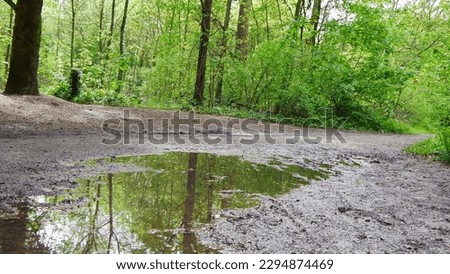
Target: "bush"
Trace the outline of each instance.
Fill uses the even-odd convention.
[[[50,94],[61,99],[65,100],[70,101],[71,97],[71,91],[70,86],[68,82],[64,82],[60,84],[53,92],[51,90]]]

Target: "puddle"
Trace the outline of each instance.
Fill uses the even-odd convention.
[[[257,206],[259,195],[276,196],[283,194],[312,180],[320,180],[329,177],[328,172],[322,169],[314,170],[298,166],[288,166],[279,161],[272,161],[267,165],[257,164],[245,161],[239,156],[219,156],[211,154],[183,153],[169,153],[161,155],[101,159],[102,164],[130,164],[148,169],[143,172],[108,174],[85,180],[79,180],[80,186],[64,195],[53,197],[32,197],[27,205],[18,205],[16,214],[0,215],[0,253],[159,253],[215,253],[215,250],[207,249],[197,241],[195,231],[219,218],[227,218],[219,214],[223,210]]]

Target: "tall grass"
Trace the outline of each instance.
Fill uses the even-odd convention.
[[[448,163],[450,163],[450,126],[446,126],[448,127],[442,127],[438,134],[439,140],[443,148],[440,152],[440,158],[444,161]]]
[[[445,127],[441,127],[438,132],[436,136],[427,140],[418,143],[408,147],[405,151],[409,153],[425,156],[431,156],[436,159],[444,162],[450,165],[450,125]]]

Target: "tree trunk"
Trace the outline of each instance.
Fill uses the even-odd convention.
[[[119,44],[120,58],[122,59],[124,55],[125,51],[125,47],[124,43],[125,37],[125,32],[127,20],[128,10],[129,4],[129,0],[125,0],[124,12],[120,31],[120,39]],[[122,64],[120,64],[117,80],[118,80],[118,83],[117,92],[121,91],[124,74],[125,73],[123,69]]]
[[[106,49],[110,49],[109,48],[112,42],[112,38],[114,31],[115,11],[116,1],[114,0],[112,2],[111,18],[111,22],[110,26],[109,35],[107,42]]]
[[[207,58],[209,38],[211,23],[212,0],[201,0],[202,6],[202,11],[201,32],[199,52],[198,59],[196,80],[194,94],[194,105],[200,105],[203,103],[205,86],[205,78],[206,74]]]
[[[236,41],[236,51],[240,56],[241,58],[245,59],[249,52],[249,43],[248,39],[249,29],[249,20],[248,13],[251,7],[251,0],[241,0],[240,4],[237,30]]]
[[[232,1],[234,0],[227,0],[226,12],[222,32],[221,44],[220,46],[219,57],[220,61],[218,69],[218,77],[215,96],[216,102],[220,104],[222,102],[223,86],[223,75],[225,67],[224,66],[223,59],[226,53],[228,45],[228,39],[227,32],[229,28],[231,17],[231,13]]]
[[[42,22],[41,15],[43,4],[43,0],[18,0],[15,6],[15,14],[16,12],[14,27],[10,67],[7,84],[5,90],[5,94],[28,95],[39,95],[38,79],[39,54],[41,35],[41,24]]]
[[[321,12],[321,0],[314,0],[310,22],[313,27],[313,33],[309,41],[309,42],[311,45],[315,45],[316,44],[316,40],[319,23]]]
[[[80,82],[81,78],[81,73],[80,71],[76,69],[72,69],[71,71],[70,78],[71,91],[69,100],[71,100],[73,99],[80,94],[81,84]]]
[[[294,27],[295,33],[295,37],[298,33],[298,26],[302,17],[305,17],[305,0],[298,0],[296,5],[295,16],[295,29]],[[303,41],[304,31],[304,25],[305,24],[301,23],[300,28],[300,41]]]
[[[102,0],[100,4],[100,8],[99,23],[99,35],[98,40],[99,38],[99,47],[98,51],[100,54],[103,53],[103,46],[104,48],[103,41],[104,22],[105,3],[105,0]]]

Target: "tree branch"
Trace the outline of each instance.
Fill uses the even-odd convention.
[[[11,0],[4,0],[15,12],[16,9],[16,4]]]
[[[419,52],[417,55],[419,57],[426,51],[430,49],[432,47],[438,42],[439,38],[435,40],[431,43],[431,44]]]

